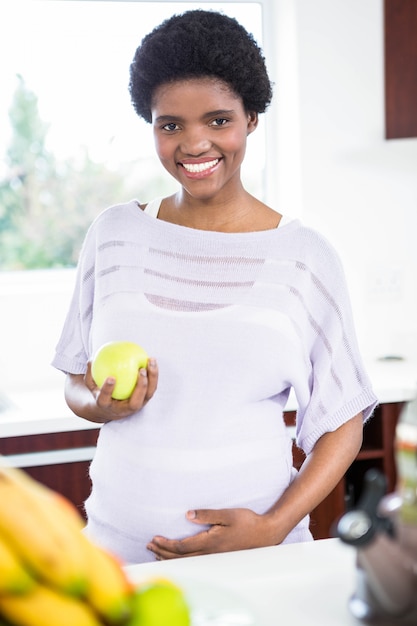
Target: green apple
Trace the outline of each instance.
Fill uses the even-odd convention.
[[[141,585],[135,590],[133,598],[132,616],[127,626],[191,626],[191,620],[190,610],[183,593],[182,589],[167,579],[159,578],[152,579]]]
[[[92,361],[92,376],[97,386],[101,388],[108,377],[115,377],[116,383],[112,395],[113,399],[122,400],[127,399],[132,393],[137,381],[138,374],[138,370],[147,366],[148,356],[144,349],[135,343],[127,341],[114,341],[105,344],[99,348]]]

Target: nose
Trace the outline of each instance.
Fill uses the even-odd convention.
[[[195,157],[199,156],[210,150],[211,142],[207,135],[207,129],[201,127],[197,128],[189,128],[182,133],[181,140],[181,149],[184,154]]]

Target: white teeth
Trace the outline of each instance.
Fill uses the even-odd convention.
[[[183,166],[188,172],[193,173],[201,172],[211,168],[215,166],[219,161],[219,158],[214,160],[202,163],[184,163],[182,164]]]

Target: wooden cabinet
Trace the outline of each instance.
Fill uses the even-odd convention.
[[[389,403],[378,406],[370,421],[365,425],[363,446],[358,456],[344,477],[328,497],[311,513],[311,530],[316,540],[333,536],[333,525],[349,507],[354,506],[360,495],[365,472],[371,468],[378,468],[387,476],[388,491],[393,491],[396,483],[396,475],[393,442],[397,421],[404,403]],[[69,452],[76,459],[76,451],[87,451],[96,445],[99,428],[88,430],[12,437],[0,439],[0,455],[31,455],[35,453],[46,453]],[[83,504],[90,492],[91,486],[88,473],[89,460],[75,461],[66,462],[49,462],[45,464],[30,465],[26,462],[24,468],[31,476],[66,496],[84,514]],[[294,466],[300,468],[305,458],[301,450],[294,445],[293,450]],[[285,420],[288,426],[295,425],[295,412],[290,411],[285,413]]]
[[[361,494],[364,475],[368,469],[375,468],[379,470],[385,475],[387,482],[387,493],[395,490],[397,479],[394,444],[395,432],[399,417],[405,403],[385,403],[376,408],[374,415],[364,428],[364,441],[359,455],[346,474],[347,502],[348,506],[356,504]]]
[[[384,0],[384,58],[386,139],[393,139],[417,137],[417,0]]]
[[[0,455],[11,455],[13,461],[19,466],[19,459],[23,459],[21,468],[35,479],[62,494],[75,504],[85,518],[83,504],[90,492],[91,486],[88,473],[90,462],[89,458],[92,454],[92,449],[96,445],[99,429],[95,428],[91,430],[86,430],[11,437],[0,439]],[[70,460],[78,457],[86,457],[85,460]]]

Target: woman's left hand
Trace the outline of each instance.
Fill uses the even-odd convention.
[[[160,536],[154,536],[147,547],[160,560],[222,552],[261,547],[274,544],[273,540],[266,535],[266,516],[257,514],[248,509],[242,508],[220,510],[203,509],[188,511],[186,515],[187,519],[196,524],[202,524],[210,528],[184,539],[170,539]]]

